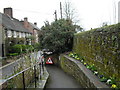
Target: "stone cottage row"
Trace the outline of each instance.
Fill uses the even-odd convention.
[[[6,52],[5,50],[6,46],[5,44],[6,42],[5,43],[6,38],[24,38],[25,40],[24,44],[26,44],[30,45],[34,43],[38,43],[38,34],[40,30],[37,26],[37,23],[32,24],[31,22],[28,22],[28,18],[26,16],[26,19],[25,17],[23,21],[19,21],[19,20],[13,17],[13,9],[11,8],[4,8],[4,13],[0,13],[0,56],[3,57],[4,57]],[[11,42],[12,41],[8,42],[11,43]],[[33,38],[35,39],[30,39]]]

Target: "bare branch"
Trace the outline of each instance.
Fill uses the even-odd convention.
[[[72,3],[68,1],[69,2],[65,2],[64,7],[63,14],[65,19],[69,19],[74,23],[78,23],[79,21],[77,14],[76,16],[76,11],[75,10],[72,6]]]

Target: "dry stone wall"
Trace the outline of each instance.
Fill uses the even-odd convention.
[[[119,24],[109,26],[105,26],[101,28],[99,28],[92,30],[76,34],[74,40],[73,51],[76,52],[76,53],[81,55],[88,64],[94,64],[99,72],[104,75],[108,77],[116,77],[119,83],[120,79],[120,23],[117,23]]]

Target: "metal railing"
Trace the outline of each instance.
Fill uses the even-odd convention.
[[[25,90],[25,88],[27,88],[29,84],[30,86],[30,83],[34,83],[34,88],[38,87],[37,86],[36,82],[37,84],[37,79],[40,77],[41,80],[42,72],[41,70],[43,70],[43,75],[44,73],[44,64],[36,64],[32,66],[23,70],[20,72],[4,80],[3,84],[2,82],[3,88],[2,86],[3,89],[10,88],[23,88]]]

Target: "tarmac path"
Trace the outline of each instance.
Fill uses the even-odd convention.
[[[75,79],[71,76],[66,73],[61,69],[56,66],[52,65],[46,65],[47,70],[50,76],[48,80],[48,83],[46,85],[46,89],[49,88],[81,88],[81,86],[77,83],[79,82],[75,81]]]

